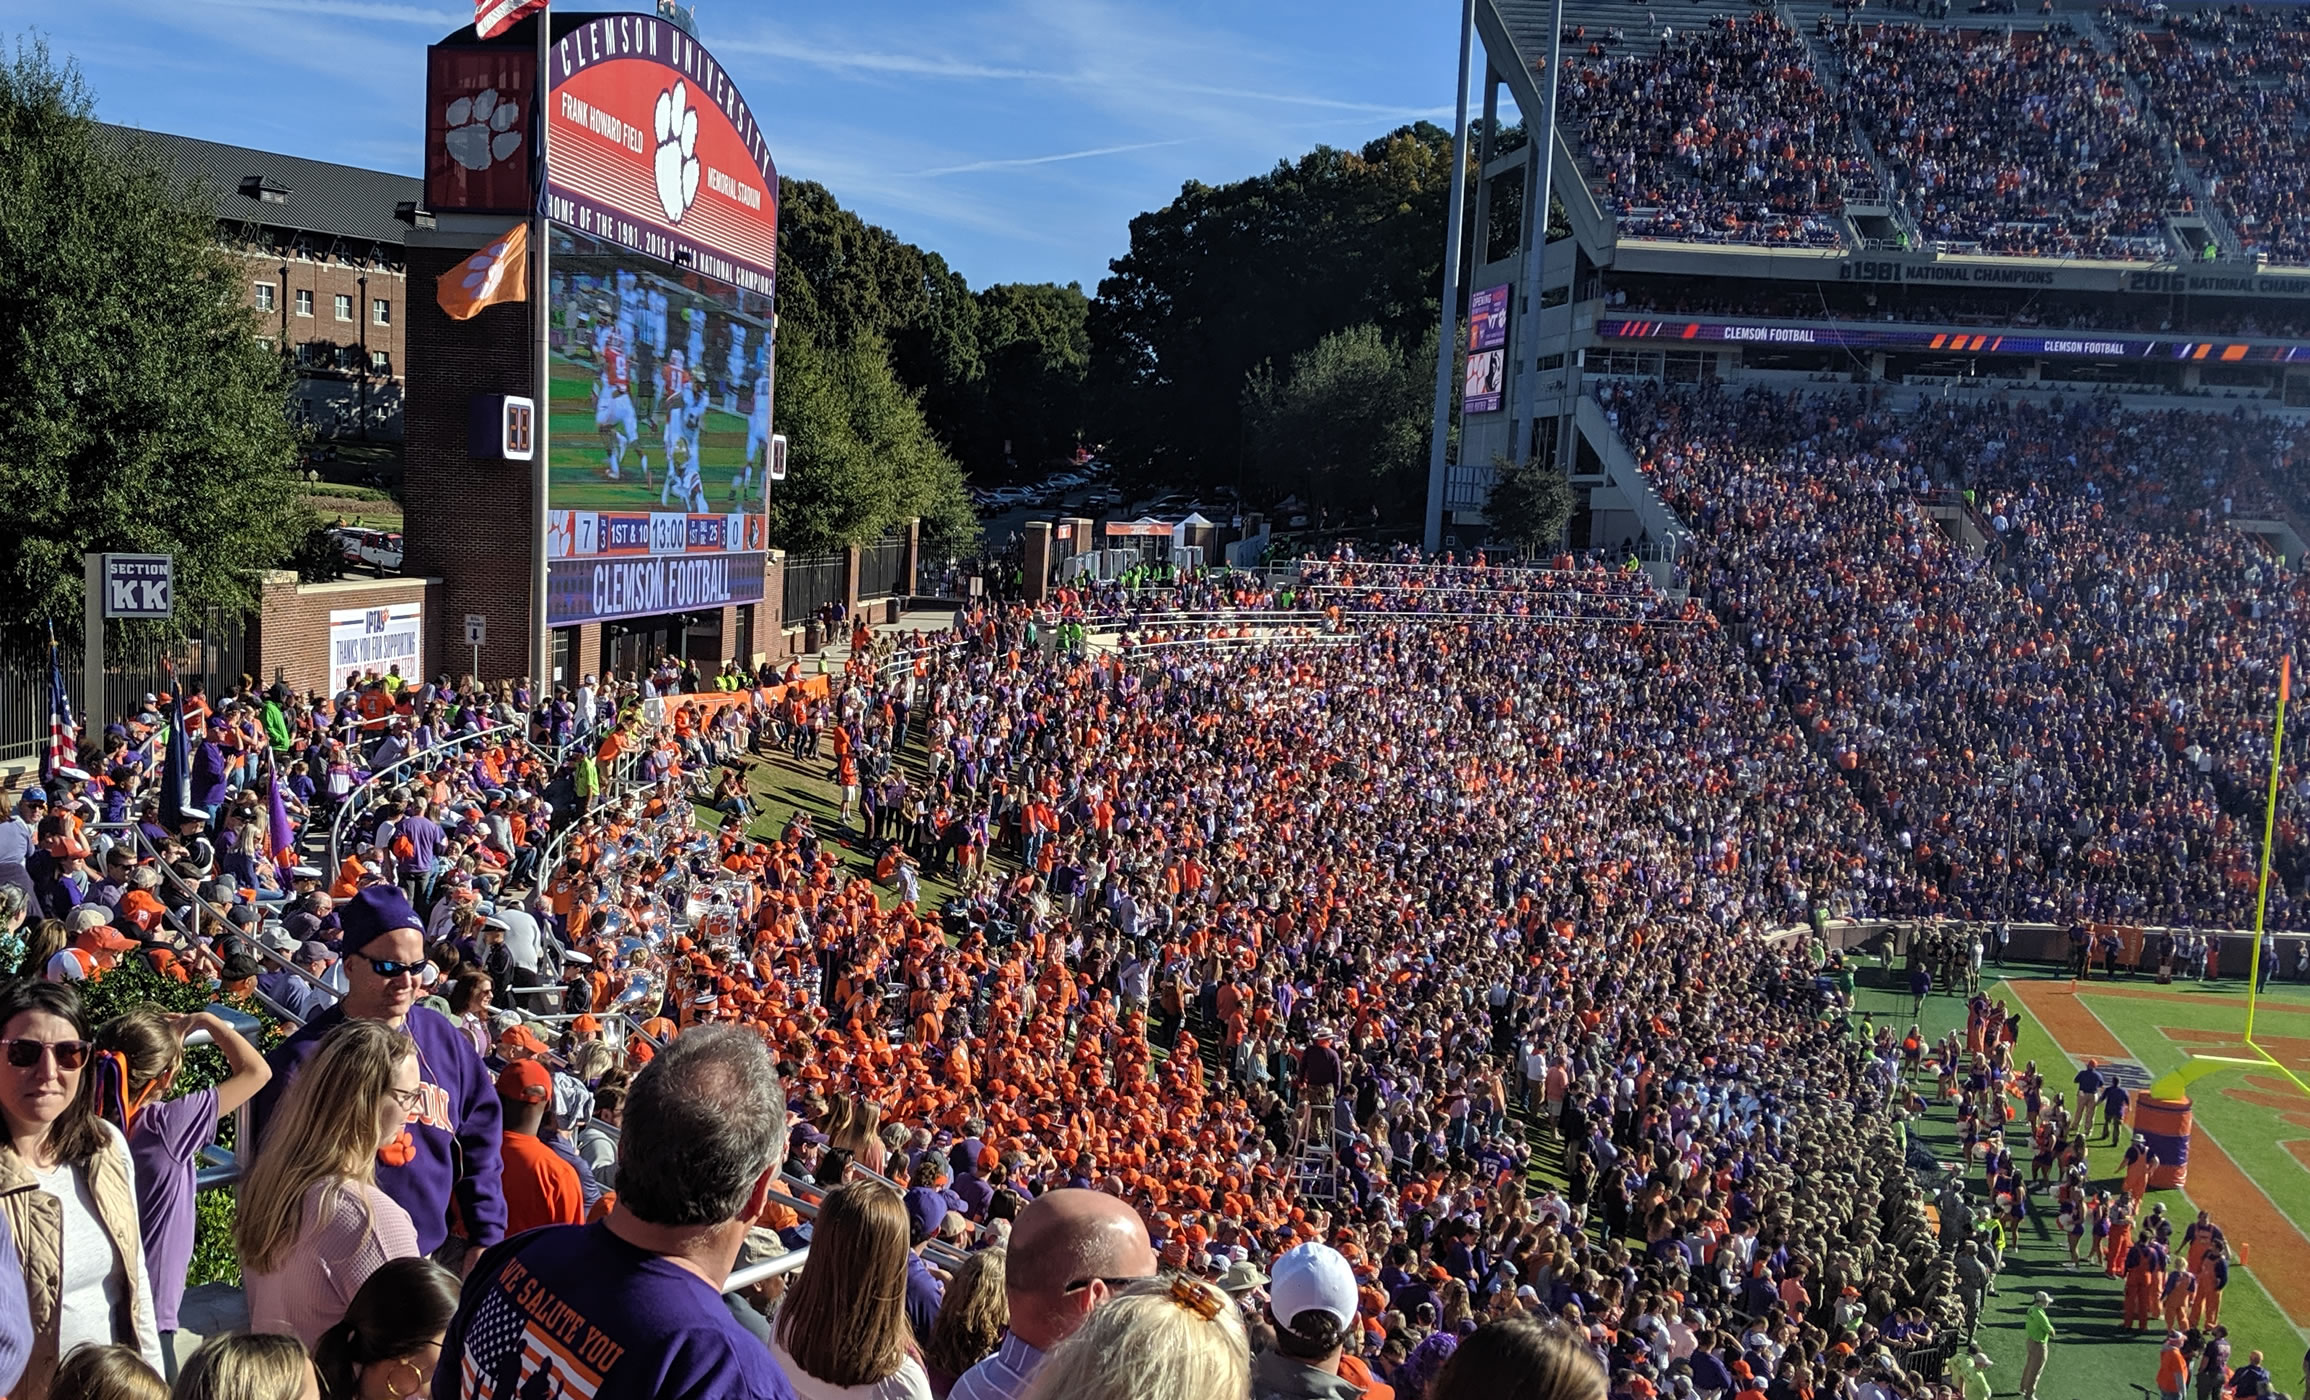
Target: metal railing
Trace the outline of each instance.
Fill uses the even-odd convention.
[[[719,1291],[726,1295],[804,1268],[810,1248],[806,1245],[764,1262],[732,1271]]]
[[[957,1267],[968,1261],[969,1253],[935,1237],[925,1242],[923,1250],[925,1256],[949,1267]],[[794,1194],[773,1188],[769,1192],[769,1199],[794,1211],[805,1219],[815,1219],[819,1212],[818,1206]],[[904,1191],[893,1179],[854,1160],[848,1167],[849,1171],[897,1192]],[[823,1191],[831,1188],[802,1175],[790,1163],[781,1169],[781,1179],[810,1191]]]
[[[343,837],[349,826],[373,808],[390,775],[409,769],[411,765],[507,736],[527,738],[527,725],[493,725],[465,733],[407,755],[382,768],[371,771],[340,807],[331,825],[329,836],[329,856],[332,872],[343,861]]]

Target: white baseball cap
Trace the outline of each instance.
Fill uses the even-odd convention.
[[[1342,1255],[1326,1245],[1311,1242],[1300,1245],[1281,1255],[1274,1263],[1269,1288],[1273,1316],[1287,1327],[1304,1312],[1319,1311],[1332,1315],[1344,1330],[1352,1327],[1357,1311],[1357,1292],[1352,1270]]]

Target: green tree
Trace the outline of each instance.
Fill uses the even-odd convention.
[[[781,182],[779,311],[782,362],[786,338],[805,334],[832,351],[868,337],[885,347],[897,379],[918,395],[928,429],[974,474],[994,479],[1007,473],[1012,461],[1030,467],[1072,450],[1082,430],[1082,387],[1088,362],[1087,303],[1079,288],[1041,285],[997,286],[978,293],[937,254],[912,245],[843,208],[826,188],[806,180]]]
[[[205,193],[178,183],[146,154],[99,131],[80,75],[34,40],[0,52],[0,540],[0,644],[21,653],[40,646],[51,618],[60,636],[80,635],[82,554],[98,549],[174,554],[178,608],[245,607],[253,601],[253,572],[279,564],[297,542],[303,521],[293,472],[298,438],[287,414],[288,373],[280,353],[261,339],[235,264],[216,244],[213,207]]]
[[[1092,410],[1111,459],[1141,484],[1191,485],[1235,482],[1247,451],[1245,377],[1261,364],[1284,364],[1331,333],[1369,322],[1393,345],[1416,345],[1436,321],[1443,218],[1452,176],[1449,134],[1430,123],[1401,128],[1351,153],[1323,146],[1262,176],[1217,187],[1190,181],[1171,204],[1132,220],[1130,248],[1101,283],[1089,320]]]
[[[1496,479],[1486,501],[1485,515],[1492,534],[1527,555],[1557,547],[1574,508],[1574,492],[1568,479],[1551,464],[1528,460],[1512,464],[1503,460],[1495,463]]]
[[[982,374],[969,423],[955,445],[982,475],[998,463],[1006,476],[1035,470],[1070,455],[1086,436],[1085,385],[1089,362],[1088,301],[1079,284],[997,284],[979,293],[978,327]]]
[[[916,394],[897,379],[886,345],[876,335],[860,334],[841,347],[825,347],[805,333],[782,331],[779,349],[779,420],[790,441],[790,478],[773,486],[770,504],[772,543],[796,553],[815,553],[869,541],[916,515],[936,545],[963,548],[975,537],[975,524],[958,466],[928,428]]]
[[[1257,496],[1278,500],[1291,495],[1344,512],[1359,512],[1374,505],[1392,519],[1412,509],[1425,483],[1425,448],[1431,412],[1429,369],[1434,360],[1435,331],[1430,328],[1421,352],[1410,354],[1390,343],[1376,324],[1366,323],[1328,335],[1292,358],[1290,377],[1279,381],[1270,366],[1262,365],[1248,377],[1243,395],[1249,450],[1245,483]]]

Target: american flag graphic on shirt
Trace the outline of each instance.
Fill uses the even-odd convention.
[[[506,1292],[493,1290],[473,1315],[462,1344],[459,1394],[467,1400],[593,1400],[603,1377],[577,1360],[541,1330]]]

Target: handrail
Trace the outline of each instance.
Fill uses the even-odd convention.
[[[389,775],[412,764],[444,753],[461,750],[476,742],[489,740],[492,736],[511,735],[527,740],[527,725],[497,725],[465,733],[405,756],[386,767],[372,771],[341,805],[332,822],[329,835],[329,852],[332,871],[343,862],[343,837],[348,822],[374,805],[374,795]]]
[[[189,886],[168,862],[164,861],[138,822],[126,821],[118,823],[91,823],[88,830],[99,833],[126,833],[126,838],[142,861],[149,861],[165,881],[197,911],[204,910],[220,924],[230,924],[226,911],[203,897],[196,886]],[[261,937],[244,940],[259,960],[270,964],[278,970],[288,971],[326,994],[332,1002],[341,999],[342,993],[273,949]],[[170,921],[180,932],[198,938],[198,929],[184,930],[170,911]]]
[[[806,1245],[761,1263],[733,1271],[727,1278],[720,1291],[726,1295],[800,1269],[806,1264],[810,1246]]]
[[[958,1267],[969,1259],[968,1252],[957,1248],[934,1236],[925,1242],[923,1252],[952,1267]],[[771,1188],[770,1197],[807,1218],[815,1220],[819,1208],[790,1194]],[[904,1192],[893,1179],[854,1160],[848,1166],[848,1170],[897,1192]],[[781,1168],[782,1179],[816,1190],[828,1189],[821,1183],[803,1176],[789,1162]]]

